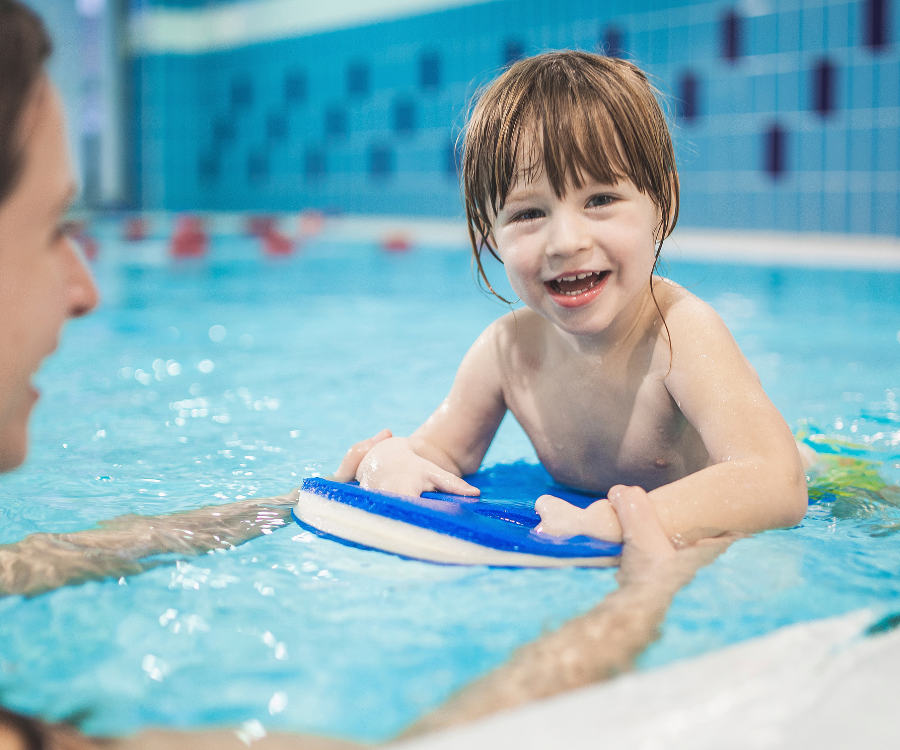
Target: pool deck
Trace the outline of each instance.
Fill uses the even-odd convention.
[[[670,260],[679,260],[748,263],[768,266],[900,271],[900,238],[887,236],[729,231],[678,228],[664,244],[663,256]],[[327,220],[323,235],[331,240],[357,242],[383,242],[398,238],[406,238],[411,246],[468,250],[468,235],[464,222],[409,218],[348,216]]]
[[[665,243],[663,253],[670,260],[681,260],[750,263],[759,265],[900,271],[900,237],[862,235],[733,231],[678,228]],[[469,239],[465,225],[462,221],[421,219],[409,217],[381,217],[348,216],[326,219],[322,233],[323,239],[353,242],[383,242],[404,237],[412,247],[423,247],[468,250]]]
[[[766,748],[837,750],[856,748],[875,750],[900,747],[900,723],[897,719],[896,690],[900,677],[900,630],[874,635],[865,635],[874,618],[873,612],[861,610],[839,617],[788,626],[761,637],[665,667],[628,674],[609,681],[507,711],[463,727],[389,746],[398,750],[556,750],[595,750],[600,747],[628,750],[760,750]]]
[[[663,257],[668,260],[750,264],[778,267],[793,267],[900,271],[900,238],[891,236],[710,230],[679,227],[664,244]],[[404,252],[422,249],[456,252],[470,252],[468,232],[463,219],[438,219],[417,217],[352,215],[328,216],[313,214],[286,214],[270,217],[282,234],[304,246],[337,244],[352,245],[375,245],[391,251]],[[119,248],[130,260],[156,264],[165,262],[168,256],[168,241],[174,229],[176,214],[144,214],[149,234],[146,240],[129,243],[126,249]],[[249,214],[205,214],[205,226],[213,236],[239,236],[247,233]],[[99,218],[95,228],[102,237],[117,239],[122,235],[122,219],[110,216]]]

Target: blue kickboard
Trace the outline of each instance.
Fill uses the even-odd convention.
[[[467,482],[479,488],[483,494],[477,498],[438,493],[426,493],[418,498],[364,489],[355,484],[340,483],[320,478],[304,479],[302,490],[381,516],[461,539],[493,549],[560,558],[609,557],[621,555],[621,545],[585,536],[564,538],[535,533],[534,528],[541,520],[534,510],[534,503],[541,494],[552,494],[583,508],[598,499],[596,495],[589,496],[563,487],[553,482],[543,467],[521,463],[493,467],[465,478]]]

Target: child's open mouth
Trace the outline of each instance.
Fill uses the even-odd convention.
[[[544,283],[555,302],[565,307],[575,307],[588,303],[600,293],[610,272],[604,271],[600,272],[583,272],[561,277]]]

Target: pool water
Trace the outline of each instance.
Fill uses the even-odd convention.
[[[156,514],[284,492],[308,476],[329,473],[350,444],[389,425],[398,435],[412,431],[445,396],[460,358],[482,329],[505,310],[474,285],[466,252],[424,248],[391,256],[368,244],[312,243],[295,259],[261,259],[253,239],[220,237],[207,261],[155,264],[128,260],[127,248],[95,266],[105,303],[94,315],[71,324],[59,351],[38,376],[43,396],[34,416],[32,456],[22,469],[0,479],[0,543],[11,543],[35,531],[74,531],[126,512]],[[67,587],[32,599],[0,598],[0,694],[7,706],[53,718],[82,714],[85,731],[126,733],[147,725],[193,727],[261,722],[268,729],[300,730],[365,740],[388,738],[469,681],[503,662],[514,649],[596,604],[616,586],[611,570],[514,570],[429,565],[322,540],[291,525],[241,546],[156,568],[139,576]],[[700,653],[793,623],[870,606],[887,613],[900,606],[900,499],[891,485],[900,484],[900,274],[780,269],[675,262],[668,274],[717,307],[788,421],[822,449],[838,455],[833,473],[815,480],[817,503],[798,529],[767,532],[735,544],[676,597],[659,640],[639,659],[642,669]],[[508,417],[488,454],[485,465],[537,460],[521,429]]]

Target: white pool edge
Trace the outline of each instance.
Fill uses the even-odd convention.
[[[824,268],[900,271],[900,238],[892,236],[701,229],[681,226],[664,243],[663,258],[673,261],[696,261],[723,262],[783,267]],[[446,218],[374,215],[323,216],[314,212],[272,214],[273,219],[282,233],[303,243],[316,242],[405,246],[411,251],[421,248],[469,253],[470,249],[467,227],[463,218]],[[202,213],[207,229],[214,235],[244,234],[251,213]],[[160,244],[163,255],[177,215],[170,213],[149,213],[143,215],[149,230],[148,244]],[[101,216],[94,217],[102,237],[119,237],[125,217]],[[138,250],[142,243],[137,243],[131,247]]]
[[[398,750],[534,750],[540,749],[591,750],[610,748],[617,750],[757,750],[764,748],[810,748],[836,750],[858,747],[875,750],[900,747],[900,723],[897,719],[897,687],[900,683],[900,630],[874,636],[864,635],[874,616],[870,610],[860,610],[847,615],[788,626],[761,637],[657,669],[643,671],[527,705],[459,728],[389,746]]]

